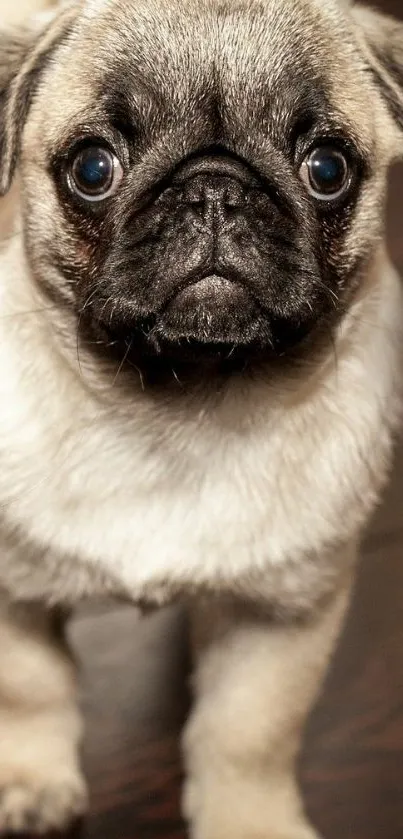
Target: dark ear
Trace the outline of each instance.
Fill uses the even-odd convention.
[[[403,131],[403,23],[393,18],[371,9],[358,4],[353,6],[352,11],[354,17],[360,28],[364,52],[366,56],[368,67],[385,100],[391,114],[399,128]]]
[[[55,50],[68,35],[72,21],[72,13],[70,9],[52,18],[47,15],[37,19],[32,26],[0,34],[0,195],[4,195],[10,187],[18,160],[23,130],[33,98],[40,82],[41,76]]]

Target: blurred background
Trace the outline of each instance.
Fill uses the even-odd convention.
[[[302,782],[310,815],[326,839],[403,839],[403,447],[399,448],[392,484],[366,538],[351,612],[320,702],[312,715],[301,765]],[[82,700],[87,723],[84,760],[91,791],[91,813],[80,835],[87,839],[182,839],[185,835],[179,812],[181,774],[179,735],[188,707],[188,666],[183,619],[175,610],[169,610],[139,621],[133,608],[109,608],[105,611],[91,610],[77,616],[71,627],[72,641],[80,659],[82,672]],[[392,172],[388,217],[389,241],[394,260],[403,274],[403,167]],[[403,18],[403,0],[380,0],[372,4]],[[32,5],[32,0],[21,0],[18,17],[25,2]]]

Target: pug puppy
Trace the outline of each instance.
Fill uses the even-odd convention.
[[[295,766],[305,721],[320,686],[346,610],[361,533],[386,481],[400,410],[402,288],[384,247],[384,218],[387,168],[403,151],[403,26],[375,12],[338,0],[80,0],[62,5],[54,15],[0,36],[0,184],[6,195],[18,166],[21,188],[14,233],[7,236],[0,255],[0,458],[1,547],[0,558],[0,830],[40,832],[66,826],[86,808],[86,791],[77,756],[82,727],[75,697],[75,669],[62,634],[65,610],[87,597],[106,594],[154,607],[179,599],[189,608],[195,652],[194,707],[184,735],[186,779],[183,809],[195,839],[314,839],[297,787]]]

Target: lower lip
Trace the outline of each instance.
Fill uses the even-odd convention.
[[[175,304],[182,302],[187,302],[191,300],[196,304],[198,301],[206,303],[208,300],[212,301],[223,302],[225,298],[231,296],[232,300],[238,294],[244,296],[246,292],[239,283],[218,275],[212,274],[201,279],[182,288],[175,297]]]

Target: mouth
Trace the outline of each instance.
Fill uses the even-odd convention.
[[[239,338],[240,330],[244,333],[245,329],[259,316],[260,307],[249,291],[246,285],[237,280],[216,274],[210,274],[183,287],[171,298],[161,312],[160,319],[166,330],[183,331],[183,337],[193,337],[197,335],[203,343],[227,343]]]
[[[110,319],[104,306],[102,321],[97,324],[107,336],[109,344],[118,352],[125,352],[128,360],[132,359],[137,364],[147,358],[164,360],[170,363],[220,363],[230,358],[232,362],[252,356],[260,356],[270,348],[273,342],[269,318],[242,279],[212,273],[188,281],[178,289],[154,312],[134,315],[129,303],[127,314],[120,309],[117,318]]]
[[[139,369],[177,369],[200,375],[203,369],[210,375],[216,372],[224,375],[267,362],[276,362],[292,355],[304,343],[312,328],[312,324],[304,320],[283,318],[266,309],[255,296],[246,278],[211,273],[190,279],[153,311],[136,313],[130,300],[118,306],[111,305],[112,315],[105,306],[101,307],[102,319],[91,320],[90,328],[93,336],[95,331],[109,354]]]
[[[249,352],[261,350],[271,342],[271,335],[267,319],[262,309],[245,284],[238,280],[213,273],[189,283],[174,294],[156,317],[154,323],[148,333],[148,343],[155,353],[188,360],[222,360],[231,356],[239,356],[247,347]]]
[[[226,306],[230,298],[239,291],[245,294],[246,290],[242,284],[234,279],[226,277],[216,273],[212,273],[205,276],[192,282],[188,283],[175,294],[173,300],[169,301],[167,308],[174,302],[187,306],[189,304],[193,306],[199,303],[204,306],[210,302],[214,304],[222,305],[223,302]]]

